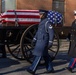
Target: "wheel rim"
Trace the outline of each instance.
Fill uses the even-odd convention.
[[[20,60],[24,60],[25,59],[22,52],[20,48],[20,44],[10,44],[5,46],[7,47],[7,48],[11,55],[15,58]]]

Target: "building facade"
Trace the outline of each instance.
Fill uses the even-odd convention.
[[[28,10],[39,9],[50,10],[54,10],[59,12],[63,14],[64,22],[63,20],[63,25],[66,26],[70,26],[72,22],[74,19],[74,12],[72,11],[76,10],[76,0],[28,0],[30,1],[26,0],[0,0],[0,12],[3,12],[8,10],[9,9],[18,9],[22,10],[23,8],[23,10],[30,9]],[[5,1],[5,4],[1,2]]]
[[[1,0],[0,1],[0,14],[1,12]]]

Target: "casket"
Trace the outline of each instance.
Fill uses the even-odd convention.
[[[1,14],[1,19],[0,19],[3,24],[7,24],[7,27],[9,25],[13,25],[11,24],[16,25],[15,23],[18,23],[20,25],[26,25],[39,24],[40,20],[41,20],[40,17],[39,10],[9,10]],[[10,24],[7,23],[12,23]]]

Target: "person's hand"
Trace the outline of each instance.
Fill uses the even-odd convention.
[[[51,46],[52,48],[52,43],[49,43],[48,46],[48,50]]]
[[[35,46],[36,42],[36,41],[37,40],[33,39],[31,44],[34,46]]]

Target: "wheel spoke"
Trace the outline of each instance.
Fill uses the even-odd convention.
[[[7,48],[12,56],[17,59],[22,60],[24,60],[25,59],[22,52],[20,48],[20,44],[9,44],[8,46],[7,44]]]
[[[20,50],[19,48],[16,55],[19,56]]]
[[[33,34],[35,34],[37,30],[36,28],[33,28],[34,30]]]
[[[31,41],[31,39],[26,37],[24,38],[29,41],[30,43]]]
[[[12,50],[12,54],[14,52],[18,49],[20,45],[19,45],[14,49]]]
[[[32,32],[29,31],[30,36],[33,38],[33,36]]]
[[[9,45],[9,47],[12,47],[16,45],[17,44],[13,44]]]
[[[50,48],[49,50],[54,53],[56,53],[56,51],[55,51]]]

